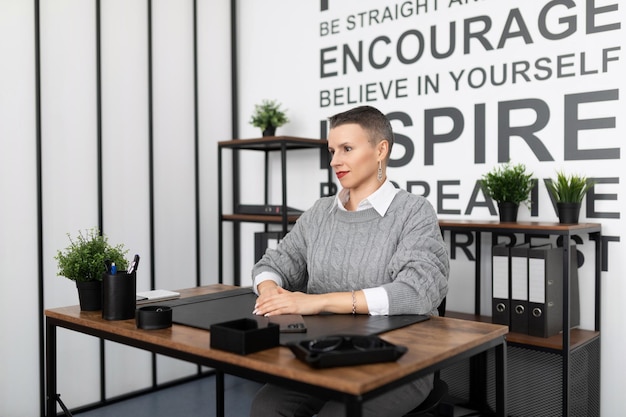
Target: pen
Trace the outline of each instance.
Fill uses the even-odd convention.
[[[137,270],[140,258],[138,254],[135,254],[134,258],[129,269],[127,273],[130,274],[133,272]]]

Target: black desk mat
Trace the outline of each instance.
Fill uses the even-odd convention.
[[[251,314],[257,297],[250,288],[239,288],[222,292],[187,298],[161,303],[173,307],[173,323],[209,330],[211,325],[243,318],[255,319],[262,327],[269,322],[268,318]],[[319,338],[330,335],[375,335],[423,321],[430,317],[423,315],[404,315],[386,316],[321,314],[313,316],[302,316],[308,330],[303,333],[281,333],[280,338],[281,344],[302,340]]]

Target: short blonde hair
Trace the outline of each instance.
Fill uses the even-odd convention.
[[[386,116],[377,109],[371,106],[360,106],[341,113],[335,114],[328,119],[330,123],[330,129],[346,124],[357,124],[367,132],[369,136],[369,140],[374,146],[386,139],[389,144],[386,160],[388,161],[390,156],[392,147],[394,142],[394,134],[390,123]]]

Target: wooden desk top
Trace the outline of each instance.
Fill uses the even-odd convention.
[[[508,330],[506,326],[448,318],[433,317],[427,321],[386,333],[380,336],[391,343],[408,347],[408,352],[395,362],[323,369],[314,369],[296,358],[288,348],[282,347],[273,348],[244,356],[210,348],[210,331],[175,324],[170,328],[158,330],[143,330],[136,327],[135,320],[108,321],[101,318],[101,311],[85,312],[80,310],[79,305],[46,310],[45,314],[56,325],[114,340],[121,338],[132,347],[134,342],[141,346],[162,347],[197,358],[242,368],[354,395],[360,395],[484,345],[495,344],[503,340]],[[182,297],[206,294],[235,288],[227,285],[218,284],[179,291]]]

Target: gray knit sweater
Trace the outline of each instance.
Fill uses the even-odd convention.
[[[372,208],[360,211],[345,211],[337,209],[335,197],[321,198],[299,218],[296,224],[275,249],[269,249],[263,257],[254,267],[252,273],[253,277],[264,271],[272,271],[281,276],[285,289],[310,293],[322,293],[348,291],[383,286],[389,298],[389,314],[437,314],[436,308],[447,293],[449,264],[447,251],[443,241],[434,209],[425,198],[400,189],[383,218]]]

